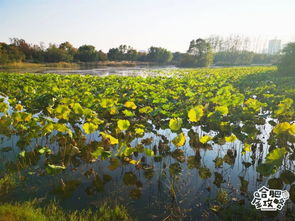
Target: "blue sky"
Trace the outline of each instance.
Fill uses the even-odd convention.
[[[0,41],[9,42],[9,38],[14,37],[22,38],[31,43],[38,43],[42,41],[46,45],[51,42],[58,43],[69,41],[77,47],[83,44],[92,44],[98,49],[106,51],[110,48],[125,44],[130,45],[139,50],[145,50],[150,46],[161,46],[173,51],[186,51],[190,40],[215,34],[225,36],[232,34],[239,34],[263,41],[273,38],[277,38],[287,41],[295,41],[295,31],[292,25],[295,20],[295,0],[181,0],[0,0]]]

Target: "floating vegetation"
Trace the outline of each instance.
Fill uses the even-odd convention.
[[[106,199],[111,199],[130,206],[132,216],[144,219],[167,219],[202,216],[208,220],[219,217],[218,213],[224,209],[231,210],[233,202],[242,202],[250,208],[250,204],[253,192],[263,185],[273,188],[287,189],[290,193],[290,201],[282,212],[283,216],[294,210],[294,189],[295,176],[294,172],[295,114],[295,77],[280,77],[273,67],[172,70],[168,73],[143,77],[137,76],[131,77],[115,76],[99,77],[84,75],[73,75],[0,73],[0,150],[1,164],[0,189],[6,196],[3,202],[43,197],[48,201],[56,197],[64,208],[86,209]],[[21,179],[17,180],[16,185],[7,178],[8,172],[17,174]]]

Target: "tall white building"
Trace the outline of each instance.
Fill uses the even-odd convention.
[[[273,39],[274,40],[270,40],[268,46],[268,54],[276,54],[280,52],[281,48],[281,40]]]

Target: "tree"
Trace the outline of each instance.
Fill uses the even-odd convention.
[[[98,59],[97,51],[96,50],[94,46],[90,45],[83,45],[78,48],[78,51],[76,57],[79,61],[86,62],[90,62],[97,61]]]
[[[59,49],[61,49],[65,51],[71,59],[70,60],[72,61],[77,52],[77,49],[75,47],[74,48],[72,44],[67,41],[63,43],[62,42],[59,46]]]
[[[111,48],[108,53],[108,56],[109,60],[116,61],[134,61],[138,58],[137,57],[138,52],[130,46],[125,45],[121,45],[117,48]]]
[[[278,67],[279,72],[283,74],[292,75],[292,74],[295,75],[295,42],[291,42],[293,43],[290,43],[284,48],[282,52],[282,56],[279,62]]]
[[[173,58],[171,62],[173,64],[177,66],[179,66],[184,59],[185,54],[184,53],[176,52],[174,53],[173,54]]]
[[[69,62],[73,60],[73,57],[65,50],[58,47],[54,44],[51,44],[47,50],[46,49],[45,56],[45,61],[48,62]]]
[[[159,47],[150,47],[147,56],[147,60],[153,62],[155,62],[161,64],[165,64],[169,63],[172,59],[173,58],[173,54],[169,51],[166,49]]]
[[[117,48],[113,48],[109,49],[109,50],[107,54],[108,59],[112,61],[120,61],[121,59],[121,54],[119,49]]]
[[[100,49],[97,53],[97,57],[99,61],[104,61],[108,60],[107,54],[105,53],[101,50]]]
[[[25,59],[25,55],[14,45],[13,44],[9,45],[5,43],[0,43],[0,63],[3,64],[14,62],[20,62],[24,60]]]
[[[191,66],[200,67],[207,67],[212,64],[213,60],[213,56],[212,49],[210,45],[206,40],[202,39],[198,39],[196,40],[192,40],[190,43],[189,49],[188,49],[187,53],[195,58]]]

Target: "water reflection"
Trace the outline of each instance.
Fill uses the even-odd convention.
[[[6,196],[5,200],[28,200],[36,197],[46,200],[57,198],[65,208],[78,209],[91,207],[107,200],[119,202],[129,205],[133,214],[142,220],[163,219],[173,213],[173,217],[181,216],[196,217],[205,209],[209,207],[214,200],[218,201],[236,199],[247,201],[251,192],[257,189],[265,180],[258,176],[254,166],[259,159],[251,157],[250,153],[241,154],[244,145],[238,140],[232,143],[217,144],[210,140],[208,144],[198,143],[196,138],[207,134],[199,127],[195,127],[190,130],[182,129],[186,137],[186,144],[179,149],[173,144],[173,140],[177,135],[168,129],[147,133],[141,138],[135,138],[131,143],[131,147],[143,146],[154,151],[156,157],[150,157],[140,153],[135,153],[135,160],[140,161],[141,165],[131,165],[119,157],[113,157],[107,160],[86,163],[74,158],[68,159],[72,165],[64,171],[53,176],[49,176],[37,170],[43,158],[33,150],[24,158],[19,161],[20,165],[28,165],[23,171],[23,180],[17,188]],[[17,136],[7,140],[2,137],[1,150],[2,168],[6,167],[18,158],[9,150],[7,144],[11,144],[14,150],[16,146]],[[40,138],[32,141],[35,145],[48,146],[57,151],[57,144],[50,144],[49,140]],[[101,140],[97,132],[87,137],[87,146],[95,146]],[[267,124],[259,129],[264,139],[268,137],[271,128]],[[266,142],[261,147],[257,147],[257,151],[262,154],[268,147]],[[222,191],[226,191],[227,195],[222,197]],[[72,155],[68,151],[65,156]],[[208,135],[215,135],[212,131]],[[27,172],[34,171],[34,173]]]

